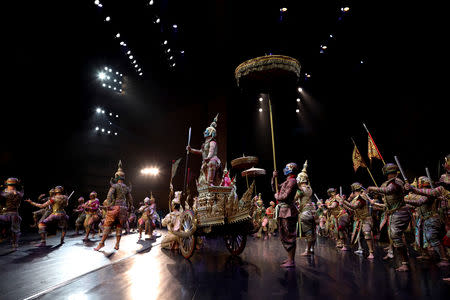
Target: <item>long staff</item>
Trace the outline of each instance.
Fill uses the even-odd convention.
[[[268,99],[270,116],[271,134],[272,141],[273,157],[274,170],[277,170],[276,163],[275,145],[274,138],[273,122],[272,111],[272,107],[270,97],[268,94]],[[278,181],[276,176],[275,178],[275,185],[276,193],[278,193]]]

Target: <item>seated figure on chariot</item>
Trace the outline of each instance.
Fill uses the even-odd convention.
[[[163,239],[161,243],[161,248],[171,250],[175,250],[179,248],[179,239],[173,232],[180,231],[180,218],[181,214],[180,209],[181,205],[179,197],[172,200],[172,212],[166,215],[162,221],[162,226],[167,227],[168,231],[166,235]]]
[[[258,230],[254,235],[254,237],[258,238],[262,238],[263,224],[262,226],[265,215],[266,210],[263,204],[263,201],[261,197],[261,193],[259,193],[259,195],[254,197],[253,201],[254,201],[255,206],[256,206],[254,211],[252,217],[254,228],[258,228]]]
[[[228,171],[226,164],[225,167],[222,178],[221,186],[230,187],[232,184],[232,179],[230,178],[229,169]]]
[[[18,212],[18,210],[22,200],[24,192],[20,186],[18,178],[8,178],[5,183],[6,187],[0,194],[0,198],[5,205],[2,209],[0,213],[0,225],[7,228],[11,235],[11,242],[13,250],[17,250],[18,246],[18,241],[20,234],[20,228],[21,218]]]
[[[209,127],[207,127],[203,134],[205,139],[204,143],[202,145],[200,150],[191,148],[189,145],[185,149],[190,153],[196,154],[202,156],[202,164],[200,174],[198,181],[198,186],[202,185],[211,186],[220,185],[222,178],[220,172],[221,168],[221,164],[220,160],[217,155],[218,151],[218,148],[216,140],[216,130],[218,118],[218,114],[214,120]]]
[[[262,224],[262,229],[265,235],[264,239],[266,240],[271,236],[275,234],[275,230],[277,229],[277,221],[275,217],[275,203],[274,201],[270,201],[270,206],[266,209],[264,218]]]

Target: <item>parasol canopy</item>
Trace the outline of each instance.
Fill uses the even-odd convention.
[[[253,156],[244,156],[235,159],[231,161],[231,164],[233,168],[245,170],[250,168],[256,165],[258,162],[259,161],[257,157]]]
[[[254,177],[266,175],[266,171],[265,170],[260,168],[256,168],[252,167],[252,168],[245,170],[241,172],[242,177]]]
[[[277,86],[284,86],[287,84],[296,84],[300,76],[300,72],[301,68],[299,62],[294,58],[282,55],[268,55],[251,59],[240,64],[235,71],[235,77],[237,81],[237,85],[249,89],[255,89],[259,92],[269,92]]]

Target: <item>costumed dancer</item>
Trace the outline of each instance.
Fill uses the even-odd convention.
[[[119,250],[122,231],[122,227],[126,225],[128,208],[131,207],[133,201],[132,198],[130,189],[124,182],[125,178],[125,174],[123,170],[121,161],[119,161],[117,172],[115,174],[114,182],[111,186],[107,195],[106,201],[107,211],[106,218],[104,224],[104,231],[102,235],[102,239],[98,245],[94,250],[98,251],[106,245],[104,243],[111,231],[112,226],[116,225],[116,243],[114,249]]]
[[[6,187],[0,194],[1,201],[5,203],[5,207],[1,210],[0,215],[0,225],[7,228],[11,234],[11,244],[14,251],[18,249],[18,243],[20,235],[20,230],[21,218],[18,212],[19,207],[21,203],[24,193],[23,189],[21,187],[17,178],[8,178],[5,183]]]
[[[64,209],[68,206],[68,197],[63,194],[64,190],[63,186],[56,186],[54,189],[54,194],[49,200],[42,204],[33,202],[30,199],[24,200],[34,206],[39,208],[43,208],[47,207],[51,205],[52,209],[52,213],[46,218],[40,222],[38,226],[41,237],[41,241],[38,247],[46,246],[46,241],[47,227],[52,224],[56,224],[61,229],[61,233],[60,244],[63,244],[67,229],[69,217],[67,215]]]
[[[299,227],[298,231],[300,238],[305,238],[307,242],[307,247],[301,256],[311,256],[314,252],[314,246],[316,239],[316,216],[315,218],[316,209],[314,204],[311,199],[313,192],[309,184],[308,176],[306,171],[307,167],[307,161],[305,161],[302,171],[298,175],[296,179],[298,189],[295,196],[295,200],[297,204],[299,213],[298,223]]]
[[[445,228],[443,217],[439,213],[438,207],[441,201],[438,197],[443,196],[448,198],[450,193],[441,184],[438,188],[431,189],[431,180],[427,177],[423,176],[419,178],[418,184],[419,188],[414,188],[407,184],[405,186],[406,190],[411,190],[414,194],[423,195],[418,199],[410,199],[412,200],[405,199],[406,203],[414,206],[418,206],[419,210],[419,216],[423,223],[423,234],[422,239],[427,242],[440,257],[440,261],[437,266],[449,266],[449,260],[441,240],[445,235],[444,227]]]
[[[261,193],[259,193],[259,195],[254,197],[253,202],[254,200],[255,209],[253,213],[252,217],[254,228],[258,228],[258,230],[254,235],[254,237],[259,238],[263,237],[262,236],[263,224],[262,226],[265,215],[265,210],[266,210],[263,204],[263,201],[261,197]]]
[[[94,229],[95,225],[99,223],[100,222],[100,218],[98,212],[100,205],[99,199],[97,197],[97,193],[94,191],[92,191],[89,196],[90,198],[84,205],[84,211],[86,215],[84,222],[84,226],[86,234],[83,240],[84,241],[88,241],[90,232]],[[95,231],[94,230],[94,235],[95,235]]]
[[[325,237],[327,236],[327,232],[326,227],[327,219],[326,214],[327,216],[327,211],[322,199],[319,199],[317,202],[317,209],[316,214],[318,218],[319,222],[318,228],[318,232],[319,236]]]
[[[384,195],[383,200],[384,204],[379,204],[374,201],[370,201],[372,205],[386,208],[384,215],[384,220],[388,225],[388,231],[396,253],[401,263],[401,266],[396,269],[398,271],[409,271],[409,266],[407,248],[403,238],[403,235],[409,224],[411,219],[410,209],[406,205],[404,199],[405,190],[404,189],[404,182],[396,176],[398,176],[399,169],[396,164],[388,163],[382,167],[383,175],[387,176],[387,180],[379,187],[371,186],[367,188],[368,194],[372,192]]]
[[[139,241],[142,237],[142,231],[143,231],[151,237],[149,238],[153,238],[153,230],[154,226],[153,219],[153,208],[151,204],[151,198],[146,197],[144,200],[144,205],[140,207],[138,211],[143,214],[142,215],[140,219],[139,217],[138,223],[139,227]]]
[[[72,211],[79,214],[75,222],[75,226],[76,230],[75,234],[78,235],[79,235],[79,231],[80,229],[83,225],[85,221],[86,217],[86,215],[84,205],[85,200],[82,196],[78,198],[78,204],[77,208]]]
[[[371,200],[368,195],[364,193],[364,188],[360,183],[356,182],[351,185],[352,193],[347,200],[343,200],[342,205],[347,209],[354,212],[354,223],[353,230],[351,238],[351,244],[353,244],[360,240],[361,230],[363,234],[369,249],[369,254],[368,259],[374,259],[374,255],[373,226],[373,221],[372,216],[369,210],[368,204]]]
[[[29,227],[33,228],[37,228],[38,226],[39,221],[45,219],[51,212],[51,207],[47,207],[47,208],[40,209],[32,213],[33,215],[33,219],[34,223]],[[43,194],[42,194],[38,197],[37,202],[40,203],[44,203],[54,194],[52,188],[49,192],[49,197],[44,197],[47,195]]]
[[[202,157],[202,163],[200,175],[198,180],[198,184],[205,184],[210,186],[219,185],[222,179],[219,173],[221,164],[220,160],[217,156],[218,150],[216,139],[216,130],[218,118],[218,114],[214,119],[210,126],[205,129],[204,134],[205,141],[202,145],[200,150],[194,149],[188,145],[185,149],[191,153],[203,156]]]
[[[266,240],[267,238],[272,236],[277,228],[277,221],[275,217],[275,203],[274,201],[270,201],[270,206],[266,209],[264,218],[262,224],[263,231],[266,233],[264,239]]]
[[[175,197],[172,201],[172,211],[163,218],[162,222],[162,226],[167,227],[168,231],[166,235],[163,239],[161,243],[161,248],[170,250],[174,249],[175,250],[179,248],[179,239],[173,232],[180,231],[180,218],[181,214],[180,209],[181,205],[179,197]],[[174,193],[177,194],[177,192]]]
[[[134,232],[137,226],[137,220],[138,220],[137,216],[135,212],[135,208],[133,204],[130,208],[130,210],[128,220],[129,231],[132,232]]]
[[[276,212],[281,242],[288,254],[288,258],[281,263],[281,267],[295,267],[296,234],[296,230],[298,211],[295,205],[295,201],[294,200],[296,192],[296,177],[297,165],[294,163],[288,163],[283,170],[284,175],[287,176],[286,181],[279,185],[278,193],[276,194],[275,179],[278,175],[276,169],[273,173],[272,182],[272,189],[275,193],[274,196],[278,203]]]
[[[347,251],[348,249],[345,244],[345,240],[347,235],[347,229],[349,222],[349,217],[347,213],[340,204],[343,200],[334,188],[327,189],[327,192],[330,197],[326,202],[326,205],[329,212],[329,226],[330,230],[334,233],[334,237],[337,239],[336,246],[337,248],[341,248],[342,251]]]

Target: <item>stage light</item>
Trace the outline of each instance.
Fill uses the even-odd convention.
[[[112,72],[112,69],[110,67],[109,72]]]
[[[100,72],[98,75],[98,76],[100,80],[104,80],[106,77],[105,73],[104,72]]]
[[[115,80],[114,78],[114,82],[117,82],[116,78]]]
[[[133,67],[138,68],[138,65],[137,64]]]
[[[131,52],[130,49],[127,53],[128,55],[132,53]]]
[[[297,98],[297,102],[300,102],[302,100],[299,98]]]
[[[158,23],[160,23],[160,18],[157,18],[155,22]]]
[[[121,92],[122,92],[122,89],[118,90]]]
[[[101,111],[103,115],[105,112],[103,109],[102,111]]]
[[[117,33],[115,37],[118,38],[120,38],[121,34],[120,36],[120,33]]]
[[[259,101],[262,102],[263,100],[262,96],[261,98],[260,96]]]
[[[110,131],[106,132],[109,134],[112,132]]]
[[[260,113],[264,111],[263,110],[262,108],[259,108],[259,111]]]
[[[139,72],[139,76],[142,76],[143,75],[142,71],[140,74]]]
[[[305,76],[308,78],[312,77],[311,76],[310,74],[306,73],[305,72]]]
[[[173,58],[173,56],[171,56],[170,55],[169,60],[172,60]]]
[[[116,118],[118,118],[119,117],[116,113]]]
[[[131,55],[130,54],[129,59],[133,59],[133,56]]]
[[[119,80],[119,84],[122,84],[121,80],[120,82]]]
[[[116,71],[116,75],[120,74],[118,73],[120,72]]]
[[[184,50],[181,50],[180,53],[183,54],[184,54]]]
[[[328,36],[331,38],[335,37],[331,34]]]
[[[153,2],[155,1],[151,0],[149,1],[149,5],[153,5],[155,3]]]
[[[113,90],[116,90],[116,87],[114,87]]]
[[[136,60],[135,60],[131,63],[135,64],[136,62]]]
[[[99,127],[96,127],[95,130],[98,131],[99,129]]]
[[[101,85],[104,87],[106,87],[106,84],[104,83]]]
[[[124,45],[124,42],[122,41],[121,40],[120,45]]]
[[[147,168],[141,169],[141,174],[146,175],[150,175],[155,176],[159,174],[159,169],[154,167],[149,167],[151,168]]]
[[[299,113],[301,111],[298,109],[296,109],[296,113]]]
[[[108,67],[103,68],[107,71],[108,69]]]
[[[166,45],[167,45],[168,41],[166,40],[164,40],[163,44]]]
[[[112,113],[108,114],[111,116],[112,116]]]
[[[109,122],[110,125],[113,125],[111,124],[113,123]]]
[[[108,88],[111,88],[111,85],[108,85]]]
[[[117,132],[113,133],[117,136]]]
[[[106,23],[107,22],[109,22],[111,18],[108,16],[105,18]]]
[[[301,87],[299,87],[298,90],[300,92],[302,92],[303,91]]]
[[[327,49],[327,46],[326,45],[322,45],[321,47],[323,50]]]
[[[100,3],[100,1],[99,0],[95,0],[94,3],[95,5],[99,5]]]
[[[109,80],[110,78],[110,76],[106,76],[106,79]]]
[[[97,108],[96,111],[97,113],[101,113],[102,109],[101,111],[101,108]]]
[[[121,72],[120,76],[122,77],[123,76]]]
[[[138,71],[139,73],[141,70],[141,68],[139,68]]]
[[[340,11],[347,12],[351,9],[348,7],[344,7],[340,9],[342,10]]]
[[[102,128],[101,131],[104,132],[106,130]]]
[[[363,64],[364,62],[365,61],[361,60],[360,63]]]
[[[100,8],[104,6],[101,4],[98,5]]]
[[[167,50],[167,52],[168,54],[171,50],[169,47]]]
[[[174,63],[173,62],[172,67],[175,67],[176,65],[176,63]]]
[[[288,8],[284,7],[280,9],[281,12],[285,12],[288,10],[286,9]]]
[[[173,26],[174,29],[178,28],[178,27],[175,23]]]

